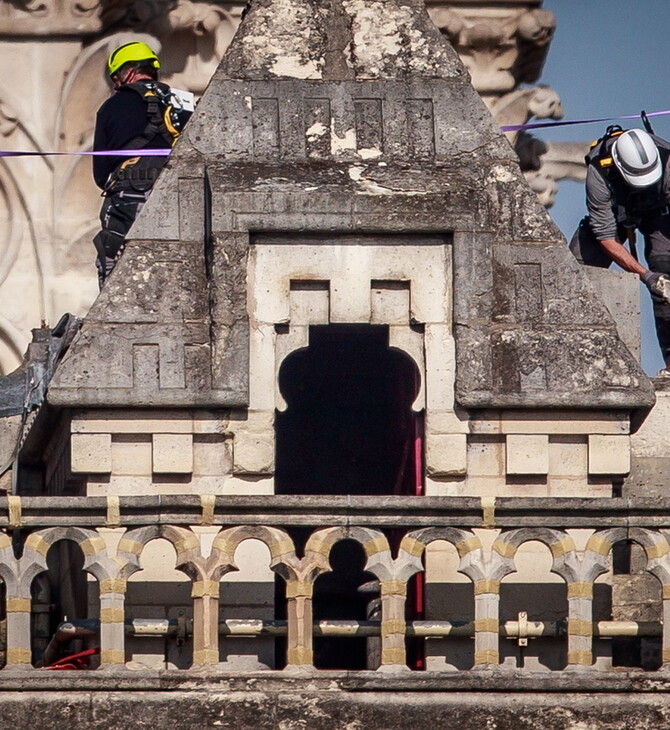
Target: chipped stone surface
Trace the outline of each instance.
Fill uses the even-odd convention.
[[[451,78],[462,76],[465,72],[455,52],[442,39],[440,33],[430,19],[422,2],[401,2],[397,0],[269,0],[256,0],[251,6],[247,17],[234,39],[221,67],[228,77],[252,79],[279,77],[302,79],[367,79],[417,77]]]
[[[227,54],[230,64],[270,76],[278,76],[305,79],[322,79],[325,61],[321,51],[325,40],[323,33],[324,9],[316,8],[307,0],[275,0],[271,2],[256,2],[250,8],[245,24],[246,32],[238,32],[232,43],[235,50]],[[282,23],[276,23],[276,15],[281,15]],[[237,73],[233,72],[233,77],[238,77]]]
[[[435,42],[437,29],[431,28],[421,3],[406,4],[377,0],[343,0],[342,5],[351,20],[352,38],[348,49],[357,78],[391,78],[408,75],[444,77],[449,73],[450,61],[454,59],[443,45]]]
[[[7,725],[18,730],[32,730],[36,725],[47,730],[62,728],[65,716],[70,726],[109,730],[127,728],[129,716],[136,727],[166,726],[177,730],[190,730],[195,727],[252,728],[259,730],[285,730],[306,727],[316,730],[336,728],[382,730],[431,730],[445,726],[445,717],[451,730],[469,730],[476,728],[500,730],[608,730],[625,727],[640,730],[655,730],[666,725],[670,698],[665,680],[622,671],[615,677],[597,672],[580,672],[574,682],[553,680],[539,674],[507,671],[488,679],[483,671],[479,679],[469,681],[457,672],[385,673],[380,679],[372,672],[363,672],[359,679],[343,672],[296,673],[288,677],[269,672],[249,672],[241,679],[221,671],[215,680],[194,672],[160,672],[143,670],[118,674],[105,672],[106,678],[88,679],[86,673],[50,672],[49,682],[26,673],[15,673],[15,679],[0,694],[0,700]]]

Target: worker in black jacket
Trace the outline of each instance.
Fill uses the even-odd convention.
[[[131,42],[119,47],[109,56],[107,67],[115,92],[97,111],[94,140],[94,151],[168,149],[172,147],[191,114],[192,106],[187,92],[176,92],[158,81],[159,58],[144,42]],[[93,175],[105,198],[100,214],[102,228],[93,240],[98,254],[96,263],[101,287],[124,247],[125,237],[147,198],[157,177],[167,160],[167,155],[153,156],[140,155],[136,156],[93,156]]]

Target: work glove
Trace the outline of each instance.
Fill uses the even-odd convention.
[[[652,295],[654,295],[669,303],[670,303],[670,277],[660,273],[648,271],[648,272],[641,276],[641,279],[647,287]]]

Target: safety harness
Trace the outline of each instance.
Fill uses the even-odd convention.
[[[609,126],[604,135],[592,143],[585,159],[586,165],[596,169],[605,182],[610,192],[617,229],[617,238],[621,241],[628,241],[631,253],[636,259],[635,236],[635,229],[639,227],[645,217],[657,213],[661,214],[667,211],[667,204],[664,199],[662,183],[644,188],[635,188],[625,182],[614,162],[612,148],[616,140],[625,130],[618,125]],[[600,244],[591,228],[589,215],[582,219],[569,244],[570,249],[580,263],[605,268],[611,266],[612,260]],[[670,156],[670,148],[667,142],[653,134],[647,121],[645,125],[659,151],[664,170]]]
[[[157,137],[162,138],[164,147],[172,147],[178,138],[183,126],[179,113],[172,103],[172,95],[169,86],[155,81],[126,84],[118,90],[120,94],[126,91],[138,94],[146,105],[147,123],[144,131],[124,145],[122,149],[144,149]],[[139,156],[126,159],[112,172],[103,193],[108,195],[122,191],[144,193],[151,189],[160,171],[166,165],[167,157],[159,156]]]
[[[666,206],[663,196],[661,183],[643,188],[635,188],[627,184],[616,167],[612,154],[612,148],[616,140],[625,130],[618,125],[613,125],[608,127],[604,135],[592,143],[589,151],[585,157],[586,166],[592,166],[601,174],[607,185],[616,204],[615,214],[617,222],[630,229],[638,226],[642,217],[656,211],[661,212]],[[651,135],[658,149],[664,169],[670,155],[670,148],[664,139]]]

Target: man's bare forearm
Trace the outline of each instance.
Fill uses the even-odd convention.
[[[648,270],[637,261],[624,246],[622,243],[613,238],[598,241],[613,261],[626,271],[640,275],[646,274]]]

